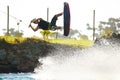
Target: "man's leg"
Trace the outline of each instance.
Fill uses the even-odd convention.
[[[60,13],[55,15],[58,17],[64,15],[62,14],[64,13]]]
[[[61,26],[55,26],[54,30],[55,28],[55,30],[62,29]],[[63,13],[60,13],[55,15],[58,17],[59,17],[63,15]]]
[[[60,26],[56,26],[54,29],[56,30],[61,29],[63,28]]]
[[[56,14],[52,19],[50,25],[50,29],[55,29],[53,30],[60,29],[62,28],[57,26],[56,27],[56,22],[58,18],[58,17],[63,15],[63,13],[58,13],[60,14]]]

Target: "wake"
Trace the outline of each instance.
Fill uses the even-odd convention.
[[[113,40],[108,40],[102,39],[93,46],[93,47],[85,49],[76,48],[64,46],[55,46],[56,50],[52,52],[49,56],[39,60],[42,61],[43,65],[42,66],[35,69],[36,74],[33,75],[34,78],[36,78],[36,80],[120,80],[120,60],[120,48],[119,41]]]

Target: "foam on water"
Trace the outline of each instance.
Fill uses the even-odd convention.
[[[86,49],[82,49],[82,50],[78,48],[79,49],[69,49],[65,50],[65,48],[62,48],[58,47],[58,49],[52,53],[50,54],[53,56],[48,56],[48,57],[41,59],[40,57],[40,61],[44,62],[43,63],[42,67],[40,67],[35,70],[36,72],[36,74],[35,75],[31,75],[38,80],[120,80],[120,48],[118,44],[119,43],[113,44],[105,40],[102,40],[102,41],[104,45],[98,46],[97,45],[91,48]],[[57,55],[52,55],[54,53]]]

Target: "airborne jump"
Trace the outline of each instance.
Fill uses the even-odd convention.
[[[56,14],[52,19],[51,22],[46,21],[41,18],[36,18],[38,19],[34,18],[33,21],[32,19],[29,25],[29,28],[30,26],[33,31],[37,31],[38,29],[49,30],[56,30],[61,29],[61,27],[56,25],[56,21],[59,19],[57,18],[63,15],[63,20],[64,18],[63,23],[63,25],[64,29],[63,27],[64,31],[64,36],[68,36],[70,31],[70,8],[68,3],[66,2],[64,2],[64,4],[63,13]],[[35,27],[35,28],[30,24],[33,23],[38,25]]]

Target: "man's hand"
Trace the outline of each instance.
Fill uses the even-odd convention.
[[[31,27],[31,23],[30,23],[28,27]]]

